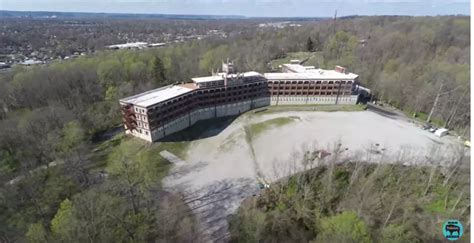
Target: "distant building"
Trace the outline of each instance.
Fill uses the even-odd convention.
[[[263,23],[259,24],[259,27],[262,28],[270,28],[268,27],[275,28],[279,28],[281,29],[287,27],[300,27],[303,25],[299,24],[292,23],[288,21],[284,21],[282,22],[273,22]]]
[[[342,67],[338,67],[334,70],[324,70],[298,64],[283,64],[281,73],[268,73],[262,74],[253,71],[236,74],[233,62],[228,61],[222,65],[222,72],[214,73],[210,76],[192,78],[192,82],[167,86],[122,99],[120,101],[124,125],[127,134],[131,134],[148,141],[154,141],[191,126],[200,120],[235,115],[257,108],[270,105],[329,104],[356,104],[358,96],[354,91],[358,81],[358,75],[348,72]]]
[[[132,42],[134,43],[130,43],[111,45],[107,46],[108,49],[143,49],[151,47],[161,47],[166,45],[166,43],[156,43],[138,42]]]
[[[29,66],[43,64],[45,63],[43,61],[28,59],[30,60],[26,60],[18,64],[21,64],[19,65]]]
[[[133,42],[135,43],[130,43],[122,44],[110,45],[106,47],[109,49],[141,49],[146,48],[148,47],[148,43],[144,42]]]

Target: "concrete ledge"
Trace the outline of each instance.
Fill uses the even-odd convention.
[[[179,158],[175,155],[166,150],[164,150],[160,152],[160,155],[171,163],[177,165],[181,165],[186,163],[185,161]]]

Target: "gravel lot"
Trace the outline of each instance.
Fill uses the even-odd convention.
[[[184,163],[175,165],[170,176],[166,177],[164,184],[170,190],[182,192],[186,200],[201,222],[202,229],[211,241],[224,241],[228,238],[226,217],[235,211],[244,198],[259,193],[258,181],[271,182],[305,168],[300,162],[304,151],[324,149],[332,153],[338,145],[342,150],[340,160],[359,158],[376,163],[382,159],[389,162],[403,161],[405,163],[425,163],[434,157],[440,156],[442,161],[448,161],[460,143],[452,137],[439,138],[402,118],[383,115],[371,111],[349,112],[321,112],[299,111],[297,112],[282,112],[263,114],[248,113],[239,117],[217,135],[197,140],[191,142]],[[249,125],[279,117],[298,117],[292,122],[281,127],[270,128],[257,136],[252,136]],[[368,152],[368,150],[381,152],[377,154]]]

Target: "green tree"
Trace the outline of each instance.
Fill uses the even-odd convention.
[[[75,147],[77,147],[85,138],[85,133],[78,121],[71,121],[66,124],[63,129],[63,138],[61,142],[63,150],[64,151],[69,151]]]
[[[108,101],[115,101],[113,100],[117,99],[118,93],[118,88],[114,86],[110,86],[112,87],[108,87],[105,94],[105,100]]]
[[[166,79],[165,74],[165,70],[163,62],[159,57],[155,57],[153,64],[154,77],[155,79],[156,84],[162,85],[165,83]]]
[[[418,241],[413,233],[407,230],[407,228],[403,225],[398,225],[392,224],[385,227],[382,231],[382,242],[387,243],[395,243],[414,242],[418,242]]]
[[[372,242],[369,233],[368,228],[364,221],[359,218],[355,212],[347,211],[337,215],[327,218],[323,218],[320,220],[319,233],[316,239],[321,242],[352,242],[367,243]]]
[[[60,207],[51,222],[51,231],[54,237],[58,239],[66,242],[70,242],[74,240],[74,229],[76,224],[73,213],[73,203],[69,199],[65,199],[60,205]]]
[[[312,39],[310,38],[312,37],[308,37],[306,44],[306,50],[310,52],[313,52],[315,49],[315,47]]]
[[[231,234],[240,242],[259,242],[263,239],[267,238],[264,233],[266,222],[265,222],[267,217],[265,213],[247,206],[240,207],[239,213],[235,217],[232,222],[231,229]]]
[[[113,242],[133,240],[134,232],[129,229],[129,225],[126,221],[127,213],[124,200],[118,196],[113,196],[101,190],[92,189],[76,195],[73,199],[71,204],[67,201],[62,204],[51,225],[58,238],[68,242]]]
[[[26,239],[27,237],[28,242],[37,243],[48,242],[47,237],[47,233],[42,224],[40,223],[35,223],[30,225],[26,234]]]
[[[138,61],[131,64],[130,63],[129,70],[129,80],[133,83],[144,83],[148,80],[146,79],[153,73],[149,73],[147,69],[147,65],[143,62],[142,61]],[[154,65],[156,65],[161,66],[161,69],[163,69],[163,65],[159,63],[158,63]],[[154,69],[159,68],[160,68],[155,66]],[[156,63],[156,60],[154,60],[154,63]],[[164,74],[165,73],[161,74],[164,75]],[[152,74],[155,75],[157,74]]]
[[[116,86],[118,84],[122,82],[126,79],[126,74],[123,66],[120,62],[120,61],[112,59],[108,59],[108,60],[102,62],[98,65],[97,69],[97,73],[101,82],[102,83],[104,87],[108,87],[112,85]]]
[[[321,51],[323,49],[323,45],[321,39],[320,33],[318,32],[317,32],[313,42],[314,44],[314,51]]]
[[[229,54],[229,46],[227,45],[221,45],[219,46],[211,49],[206,52],[202,57],[202,58],[199,63],[199,68],[204,72],[209,73],[212,71],[210,70],[215,70],[220,67],[221,62],[227,59]]]
[[[397,60],[393,59],[391,59],[387,61],[387,62],[384,66],[384,72],[390,74],[391,74],[397,71],[399,67]]]
[[[325,62],[327,66],[341,65],[351,68],[356,62],[356,55],[355,50],[357,46],[358,42],[357,37],[343,31],[338,31],[336,35],[330,38],[326,45],[324,49],[324,54],[323,52]]]

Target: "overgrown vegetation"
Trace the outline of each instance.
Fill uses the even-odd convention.
[[[154,239],[162,239],[166,241],[186,241],[199,238],[196,228],[197,224],[179,195],[174,195],[162,190],[160,181],[167,173],[170,164],[158,154],[165,149],[171,150],[176,147],[176,143],[149,144],[138,140],[119,136],[97,147],[96,154],[105,152],[106,156],[93,157],[97,159],[104,159],[105,168],[90,168],[93,170],[84,170],[78,178],[72,177],[69,171],[77,168],[56,167],[41,171],[1,189],[2,196],[2,206],[6,210],[2,214],[5,223],[0,229],[5,238],[25,231],[25,238],[31,242],[115,242],[119,241],[142,242]],[[31,224],[27,221],[36,219],[37,221]],[[52,205],[59,205],[58,209]]]
[[[267,107],[256,111],[254,115],[263,115],[277,112],[292,111],[322,111],[326,112],[347,111],[362,111],[366,110],[367,106],[362,104],[358,104],[356,105],[282,105]]]
[[[447,169],[439,167],[405,166],[400,163],[390,164],[369,164],[362,162],[351,162],[340,164],[322,165],[308,171],[290,177],[271,185],[269,189],[265,189],[260,196],[247,199],[230,221],[233,242],[272,242],[276,241],[293,242],[433,242],[443,240],[442,227],[445,220],[455,217],[468,226],[470,211],[469,170],[464,168],[468,162],[468,158],[457,162],[456,176],[451,176],[453,167]],[[462,242],[469,242],[469,230],[465,230]]]

